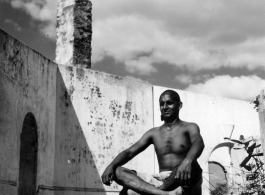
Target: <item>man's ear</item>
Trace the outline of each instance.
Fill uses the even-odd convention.
[[[181,109],[183,105],[183,103],[181,102],[179,102],[179,109]]]

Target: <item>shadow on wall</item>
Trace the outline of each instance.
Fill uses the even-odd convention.
[[[101,182],[101,177],[98,172],[95,161],[96,159],[95,155],[90,149],[81,126],[75,110],[72,103],[71,96],[64,83],[61,73],[58,68],[57,76],[56,119],[55,151],[54,178],[54,186],[48,186],[40,185],[37,191],[41,194],[45,194],[46,191],[54,191],[54,194],[72,195],[91,194],[91,192],[102,192],[99,194],[105,194],[104,186]]]
[[[80,124],[75,111],[69,94],[62,78],[61,74],[58,69],[57,85],[56,122],[55,152],[54,177],[54,186],[38,185],[37,187],[37,178],[38,144],[41,140],[38,143],[38,134],[36,121],[34,116],[32,113],[28,113],[25,117],[20,138],[21,143],[20,152],[19,177],[18,190],[18,195],[23,195],[27,194],[31,195],[38,194],[51,194],[51,193],[60,195],[91,194],[91,192],[101,192],[100,194],[106,193],[103,185],[94,160],[96,155],[90,150],[82,128]],[[116,191],[108,191],[111,192],[118,192]]]
[[[0,154],[5,160],[0,163],[0,192],[7,194],[18,194],[18,179],[21,193],[25,192],[27,187],[29,192],[37,188],[38,194],[50,195],[57,194],[90,194],[95,192],[104,193],[119,193],[120,187],[114,182],[110,188],[102,185],[100,174],[110,161],[120,152],[140,138],[146,129],[153,126],[152,90],[152,86],[135,80],[127,79],[112,75],[106,75],[93,71],[57,65],[49,61],[39,54],[30,49],[0,30],[0,104],[4,106],[0,110],[0,126],[1,130],[0,143],[1,149]],[[140,171],[146,170],[150,173],[154,173],[154,152],[151,147],[131,161],[126,166],[134,168]],[[26,177],[26,172],[31,173],[31,181],[24,181]],[[23,126],[23,131],[20,141],[19,136]],[[35,164],[36,159],[37,154],[37,174]],[[31,161],[30,165],[26,164],[27,159]],[[33,145],[33,153],[31,149],[28,145]],[[21,145],[21,159],[19,155],[20,147]],[[21,124],[25,116],[24,126]],[[17,139],[15,143],[9,141]],[[38,134],[38,141],[35,140]],[[36,136],[35,131],[39,132]],[[35,149],[39,152],[34,153]],[[20,170],[17,169],[20,164]]]

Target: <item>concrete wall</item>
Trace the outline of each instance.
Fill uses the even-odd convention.
[[[0,157],[5,160],[0,163],[0,191],[7,194],[16,194],[18,185],[20,141],[20,136],[25,115],[31,111],[37,121],[39,146],[38,157],[37,187],[40,194],[84,194],[94,192],[104,192],[116,193],[120,189],[116,184],[105,189],[101,182],[100,176],[106,167],[117,154],[131,145],[140,138],[143,133],[153,126],[152,93],[152,86],[146,83],[105,74],[94,71],[57,65],[16,40],[5,33],[1,30],[0,35],[0,124]],[[126,165],[129,168],[154,173],[154,151],[150,148]]]
[[[0,162],[0,190],[5,194],[16,194],[18,183],[20,140],[22,125],[25,115],[30,112],[35,116],[38,128],[38,138],[39,144],[37,182],[39,194],[101,194],[117,194],[120,189],[115,183],[110,187],[103,186],[100,177],[105,168],[118,153],[132,145],[150,128],[161,125],[158,99],[160,95],[166,88],[155,86],[135,80],[70,66],[59,66],[46,59],[26,46],[20,43],[0,30],[0,145],[0,157],[5,160]],[[252,105],[247,102],[191,93],[178,90],[183,102],[183,107],[180,114],[182,120],[195,122],[200,126],[206,147],[199,162],[204,170],[204,177],[208,179],[208,160],[213,149],[219,144],[224,142],[223,137],[230,137],[233,128],[232,138],[236,139],[242,134],[246,136],[259,135],[259,125],[258,116]],[[142,172],[153,173],[158,172],[156,160],[152,146],[126,165],[126,167]],[[204,195],[209,194],[206,181],[204,181]]]
[[[142,135],[146,131],[153,126],[152,91],[152,86],[148,84],[134,80],[106,74],[90,70],[64,66],[59,66],[61,72],[57,79],[57,115],[56,135],[55,168],[55,185],[58,186],[71,187],[71,189],[60,192],[57,194],[83,194],[74,190],[80,190],[84,192],[101,192],[105,190],[110,193],[114,193],[121,189],[115,183],[110,187],[103,186],[100,177],[106,167],[118,153],[126,149],[138,140]],[[145,151],[125,166],[140,171],[154,172],[154,152],[151,147]]]
[[[253,105],[248,102],[224,98],[205,95],[174,89],[174,90],[178,92],[183,103],[183,107],[180,111],[180,118],[185,121],[194,122],[198,124],[205,143],[205,148],[202,155],[198,160],[204,172],[203,195],[209,194],[208,186],[209,188],[208,161],[214,148],[220,144],[226,142],[228,142],[222,138],[228,137],[232,134],[232,139],[239,139],[240,134],[246,137],[260,135],[258,114],[254,108],[253,110]],[[154,125],[157,126],[162,125],[160,118],[159,104],[158,103],[160,94],[168,88],[162,87],[154,86]],[[156,171],[159,169],[156,165]]]
[[[18,183],[20,144],[20,134],[22,130],[22,124],[26,114],[30,112],[33,113],[37,123],[39,144],[38,153],[37,184],[53,185],[53,168],[55,133],[56,83],[57,67],[55,64],[0,30],[0,160],[0,192],[4,194],[16,194]]]

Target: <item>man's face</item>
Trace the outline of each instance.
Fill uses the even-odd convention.
[[[160,105],[160,110],[162,115],[164,119],[175,119],[179,111],[179,102],[177,102],[172,98],[170,94],[165,94],[161,96],[159,101]]]

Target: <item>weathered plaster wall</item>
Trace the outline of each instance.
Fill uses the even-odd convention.
[[[109,193],[121,190],[115,183],[110,187],[103,186],[100,177],[106,167],[113,159],[116,155],[133,144],[149,129],[153,127],[152,85],[146,83],[85,69],[82,69],[70,66],[59,66],[60,72],[57,78],[57,103],[56,148],[55,171],[55,185],[67,187],[71,187],[71,190],[66,190],[63,194],[79,194],[82,192],[73,192],[79,190],[85,192],[102,191],[106,190]],[[144,172],[154,173],[154,152],[152,146],[126,165],[129,168]],[[57,193],[62,194],[62,192]]]
[[[218,145],[227,141],[222,138],[230,136],[232,132],[232,139],[239,139],[240,134],[246,137],[260,135],[259,126],[258,114],[254,108],[254,106],[248,102],[224,98],[205,95],[174,89],[174,90],[178,92],[183,103],[183,106],[180,112],[180,118],[185,121],[194,122],[198,124],[205,143],[205,148],[203,153],[199,159],[199,162],[204,172],[203,195],[209,194],[209,190],[207,188],[209,184],[205,179],[209,180],[208,171],[208,161],[212,151]],[[160,118],[159,104],[158,103],[160,94],[168,88],[162,87],[154,86],[154,126],[162,125]]]
[[[0,162],[0,191],[7,194],[16,194],[16,189],[18,177],[19,153],[20,147],[20,135],[24,118],[28,112],[33,112],[38,126],[39,146],[37,185],[43,186],[39,189],[39,194],[92,194],[96,192],[100,194],[117,194],[120,188],[115,184],[110,187],[103,186],[100,181],[100,176],[106,167],[118,153],[130,146],[136,141],[150,128],[161,125],[158,99],[160,94],[167,88],[149,85],[143,82],[70,66],[58,66],[17,41],[0,30],[0,158],[5,160]],[[204,170],[204,177],[208,179],[208,160],[213,149],[219,144],[224,142],[223,137],[230,137],[232,132],[232,138],[238,139],[241,134],[245,136],[259,135],[259,125],[258,116],[252,105],[247,102],[216,97],[175,90],[178,91],[184,104],[180,114],[181,119],[188,121],[196,122],[201,128],[201,133],[205,141],[206,147],[199,162]],[[150,147],[126,166],[141,172],[153,173],[158,171],[153,148]],[[204,195],[208,194],[207,187],[208,183],[204,181]]]
[[[83,194],[95,192],[105,193],[105,187],[100,182],[100,176],[113,157],[139,139],[143,133],[153,126],[152,86],[142,82],[88,70],[66,66],[58,66],[1,31],[0,36],[0,106],[0,157],[5,160],[0,162],[0,184],[1,192],[8,194],[16,194],[18,183],[20,142],[20,135],[24,118],[28,112],[32,112],[35,116],[38,128],[39,145],[37,182],[40,194]],[[151,173],[154,173],[154,151],[149,148],[126,166],[130,168]],[[118,189],[117,185],[113,185],[106,189],[109,193],[117,193]]]
[[[39,145],[38,152],[37,184],[53,185],[53,166],[55,131],[55,111],[56,89],[56,80],[57,66],[52,62],[48,60],[28,47],[24,45],[0,30],[0,160],[0,191],[4,194],[16,194],[18,182],[20,143],[20,134],[22,130],[22,125],[25,115],[30,112],[34,114],[38,128]]]

